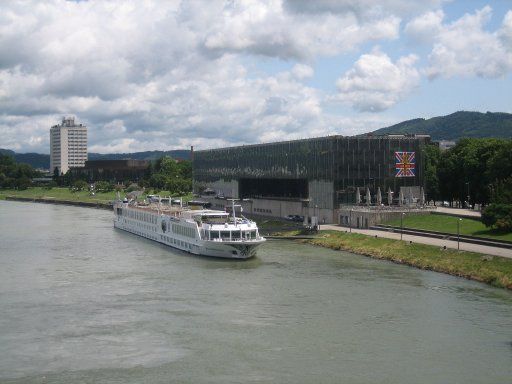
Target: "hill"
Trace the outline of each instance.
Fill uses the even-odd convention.
[[[164,156],[169,156],[175,159],[184,160],[190,160],[191,158],[189,150],[173,150],[169,151],[149,151],[132,153],[110,154],[88,153],[88,160],[115,160],[126,159],[149,160],[154,160]],[[31,165],[32,167],[42,169],[49,169],[50,165],[50,157],[48,154],[28,153],[17,153],[11,150],[3,149],[0,148],[0,153],[9,155],[14,157],[15,161],[19,163],[26,163]]]
[[[429,134],[433,140],[457,140],[464,137],[475,138],[512,138],[512,114],[506,113],[498,113],[489,112],[485,113],[475,112],[460,111],[449,115],[436,117],[428,119],[419,118],[402,122],[394,125],[376,130],[372,133],[377,135],[415,133]]]

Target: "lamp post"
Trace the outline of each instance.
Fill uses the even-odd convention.
[[[352,230],[352,213],[353,209],[351,207],[350,211],[349,222],[349,231],[351,234]]]
[[[460,250],[460,224],[462,220],[460,217],[457,221],[457,249]]]
[[[471,183],[467,182],[465,183],[467,186],[467,200],[468,208],[470,208],[470,195],[469,191],[470,187],[469,184]]]
[[[403,235],[403,218],[405,215],[404,211],[403,213],[402,211],[400,218],[401,216],[401,234],[400,232],[401,236],[400,238],[402,241]]]
[[[314,209],[315,207],[316,221],[316,228],[318,231],[319,227],[319,223],[318,210],[318,205],[315,204]]]

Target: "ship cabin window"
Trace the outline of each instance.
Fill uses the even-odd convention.
[[[229,240],[230,238],[230,231],[220,231],[222,240]]]
[[[219,232],[217,231],[210,231],[210,238],[213,239],[217,239],[221,236],[219,236]]]
[[[241,237],[241,232],[239,231],[233,231],[232,234],[232,239],[235,240],[239,240]]]

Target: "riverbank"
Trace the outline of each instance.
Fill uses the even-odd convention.
[[[93,195],[88,191],[72,191],[68,188],[56,187],[49,189],[42,187],[32,187],[25,190],[0,190],[0,200],[6,200],[32,202],[55,204],[78,206],[92,208],[112,209],[112,203],[117,197],[117,191],[103,192],[98,192]],[[191,200],[193,195],[189,194],[182,197],[184,201]],[[161,191],[161,196],[169,196],[169,191]]]
[[[435,271],[486,283],[501,288],[512,289],[512,260],[500,257],[486,255],[470,252],[439,248],[434,246],[422,244],[412,244],[396,240],[370,237],[365,235],[333,231],[321,231],[317,238],[299,240],[303,242],[336,250],[343,250],[370,257],[407,265],[422,269]]]
[[[24,190],[0,190],[0,199],[26,199],[21,201],[35,201],[52,203],[59,202],[63,204],[68,203],[75,205],[74,203],[83,203],[108,204],[116,198],[116,191],[104,192],[98,192],[93,195],[88,191],[72,191],[68,188],[56,187],[48,189],[43,187],[32,187]]]
[[[44,198],[28,198],[22,197],[6,196],[3,200],[10,201],[31,202],[48,204],[67,205],[76,206],[90,208],[95,208],[111,210],[113,206],[111,203],[92,202],[80,201],[60,200],[56,199]]]

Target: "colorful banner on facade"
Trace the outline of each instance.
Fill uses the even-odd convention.
[[[396,165],[395,163],[396,172],[395,177],[415,177],[415,152],[395,152],[395,159]]]

